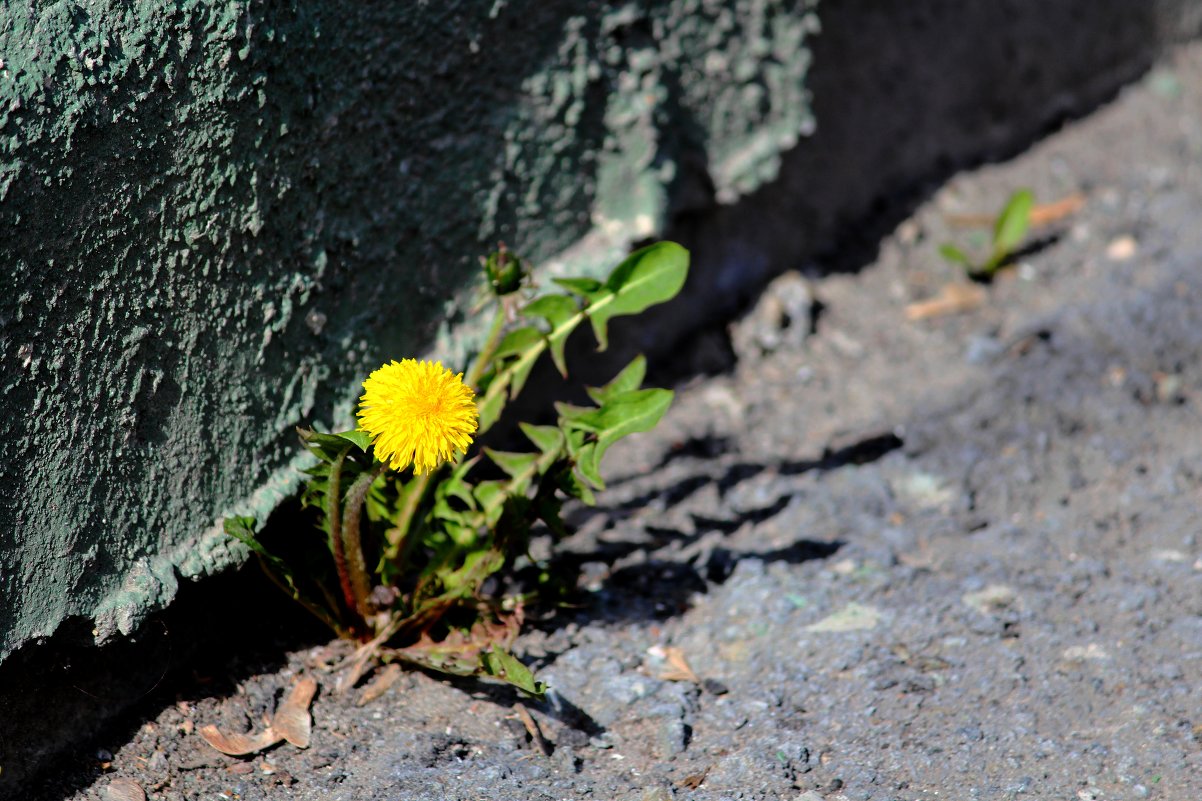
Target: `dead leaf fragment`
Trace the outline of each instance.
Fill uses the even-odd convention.
[[[203,739],[212,747],[222,753],[232,756],[245,756],[268,748],[279,742],[283,738],[270,728],[256,734],[224,734],[213,724],[202,726],[199,732]]]
[[[532,741],[544,756],[549,756],[553,753],[550,745],[542,733],[540,728],[537,722],[524,705],[519,703],[515,708],[518,717],[527,731]]]
[[[957,282],[944,285],[934,298],[909,304],[905,308],[905,316],[910,322],[969,311],[981,305],[986,297],[984,289],[975,285]]]
[[[304,676],[296,682],[280,704],[270,727],[277,735],[298,748],[307,748],[310,743],[312,721],[309,712],[309,707],[317,691],[317,681],[310,676]]]
[[[361,707],[377,699],[386,693],[401,675],[401,666],[396,663],[391,663],[383,668],[363,690],[356,702],[357,706]]]
[[[126,778],[116,778],[101,790],[101,798],[105,801],[146,801],[146,795],[144,790],[136,781]]]
[[[299,748],[307,748],[310,742],[311,730],[311,717],[308,709],[317,690],[317,681],[306,675],[294,684],[281,703],[270,725],[257,734],[223,734],[214,724],[208,724],[200,729],[201,736],[211,746],[222,753],[232,756],[244,756],[264,750],[284,740]]]

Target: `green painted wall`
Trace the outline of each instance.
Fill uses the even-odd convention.
[[[669,214],[741,196],[775,175],[781,154],[812,126],[804,89],[815,0],[651,0],[623,3],[570,0],[464,0],[259,2],[202,0],[33,0],[0,6],[0,412],[4,417],[0,510],[0,658],[74,617],[91,620],[98,638],[131,631],[146,612],[171,600],[179,579],[209,574],[236,559],[215,524],[234,509],[263,515],[295,486],[295,424],[346,425],[358,380],[383,359],[455,347],[467,315],[463,290],[474,277],[476,255],[500,238],[554,269],[566,263],[603,265],[634,240],[659,232]]]

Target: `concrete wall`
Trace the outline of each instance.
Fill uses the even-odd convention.
[[[171,600],[179,579],[209,574],[236,559],[214,524],[234,509],[263,515],[296,485],[296,424],[346,426],[358,379],[384,359],[461,346],[466,304],[460,298],[488,244],[502,238],[531,257],[602,266],[636,239],[656,234],[681,203],[734,199],[776,175],[780,156],[813,126],[803,88],[815,18],[811,0],[656,0],[620,3],[567,0],[438,0],[434,2],[183,0],[36,0],[0,6],[0,408],[4,426],[0,508],[0,657],[78,617],[98,639],[133,629],[145,613]]]

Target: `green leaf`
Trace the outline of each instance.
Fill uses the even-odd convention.
[[[552,452],[558,453],[563,445],[563,435],[559,428],[554,426],[539,426],[523,422],[519,424],[520,429],[535,446],[544,454]]]
[[[954,263],[959,264],[965,267],[971,267],[971,261],[967,255],[961,249],[954,245],[949,243],[945,243],[939,247],[938,251],[943,258],[948,261]]]
[[[568,468],[562,471],[557,478],[557,486],[567,495],[580,500],[588,506],[596,506],[596,498],[592,489],[581,478],[574,469]]]
[[[336,461],[349,450],[349,446],[355,443],[339,434],[329,434],[316,431],[312,429],[298,428],[297,431],[305,447],[323,462],[332,463]]]
[[[523,308],[522,315],[540,317],[548,322],[547,342],[555,365],[561,374],[566,377],[568,373],[564,352],[567,338],[584,317],[576,301],[566,295],[548,295],[539,298]]]
[[[578,421],[590,419],[598,410],[593,407],[583,407],[562,402],[556,402],[555,407],[561,419],[561,426],[565,428],[570,425],[577,426],[592,431],[596,430],[591,423],[582,423]]]
[[[520,392],[545,344],[543,333],[534,327],[524,327],[510,332],[498,347],[496,358],[516,356],[514,360],[505,366],[502,372],[498,374],[497,379],[505,381],[508,386],[509,397],[513,398]],[[490,384],[489,391],[493,389]]]
[[[627,365],[616,377],[603,387],[599,388],[585,388],[589,395],[598,405],[604,405],[609,399],[618,394],[638,389],[645,377],[647,364],[644,356],[640,354]]]
[[[579,448],[576,455],[576,465],[580,475],[598,489],[605,489],[605,484],[600,474],[600,460],[598,450],[598,441],[587,441]]]
[[[599,295],[604,288],[604,284],[595,279],[589,278],[557,278],[553,280],[556,284],[581,297],[591,301]]]
[[[492,461],[513,479],[523,478],[529,480],[532,469],[539,455],[532,453],[519,453],[498,451],[485,447],[485,452]]]
[[[599,345],[599,351],[608,347],[608,321],[613,317],[639,313],[653,305],[667,301],[676,295],[683,286],[688,273],[689,252],[679,245],[671,242],[660,242],[641,249],[627,257],[611,274],[604,285],[611,294],[595,293],[586,309]]]
[[[494,358],[498,366],[495,375],[477,402],[478,418],[477,436],[481,435],[493,425],[499,418],[507,399],[514,397],[520,391],[537,359],[546,345],[545,335],[535,327],[529,326],[511,331],[498,346]]]
[[[355,445],[362,451],[366,452],[372,445],[371,435],[364,431],[356,429],[336,433],[332,435]]]
[[[515,657],[497,645],[493,645],[490,649],[481,653],[480,658],[481,664],[486,674],[510,684],[538,699],[542,700],[548,685],[535,679],[533,673]]]
[[[439,578],[445,590],[442,597],[468,595],[476,589],[483,580],[503,567],[505,559],[503,554],[493,549],[470,551],[464,557],[462,566],[457,569],[439,571]]]
[[[1034,204],[1034,196],[1030,190],[1023,189],[1016,192],[1011,196],[996,221],[993,236],[993,246],[995,254],[1002,254],[999,263],[1012,253],[1019,245],[1025,236],[1030,225],[1030,214]]]
[[[494,392],[492,386],[479,400],[477,405],[478,415],[478,436],[493,426],[499,418],[507,398],[507,393],[504,386],[499,386]]]
[[[538,329],[532,326],[527,326],[510,331],[502,340],[495,351],[494,358],[500,359],[509,356],[520,355],[528,350],[541,344],[543,335]]]
[[[674,394],[671,390],[659,389],[644,389],[631,391],[615,395],[604,406],[588,415],[583,415],[572,421],[572,425],[581,427],[597,432],[597,443],[592,457],[596,464],[590,465],[584,460],[578,460],[583,475],[591,480],[593,475],[598,474],[600,462],[606,450],[618,440],[630,434],[648,431],[654,427],[664,415],[671,404]]]

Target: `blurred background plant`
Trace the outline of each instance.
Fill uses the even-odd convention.
[[[944,243],[939,248],[940,255],[946,260],[963,267],[969,276],[977,280],[989,280],[1003,267],[1011,262],[1026,236],[1031,224],[1031,214],[1035,204],[1034,194],[1026,188],[1012,193],[993,222],[992,233],[984,248],[974,248],[974,250],[986,250],[985,256],[971,255],[953,243]]]

